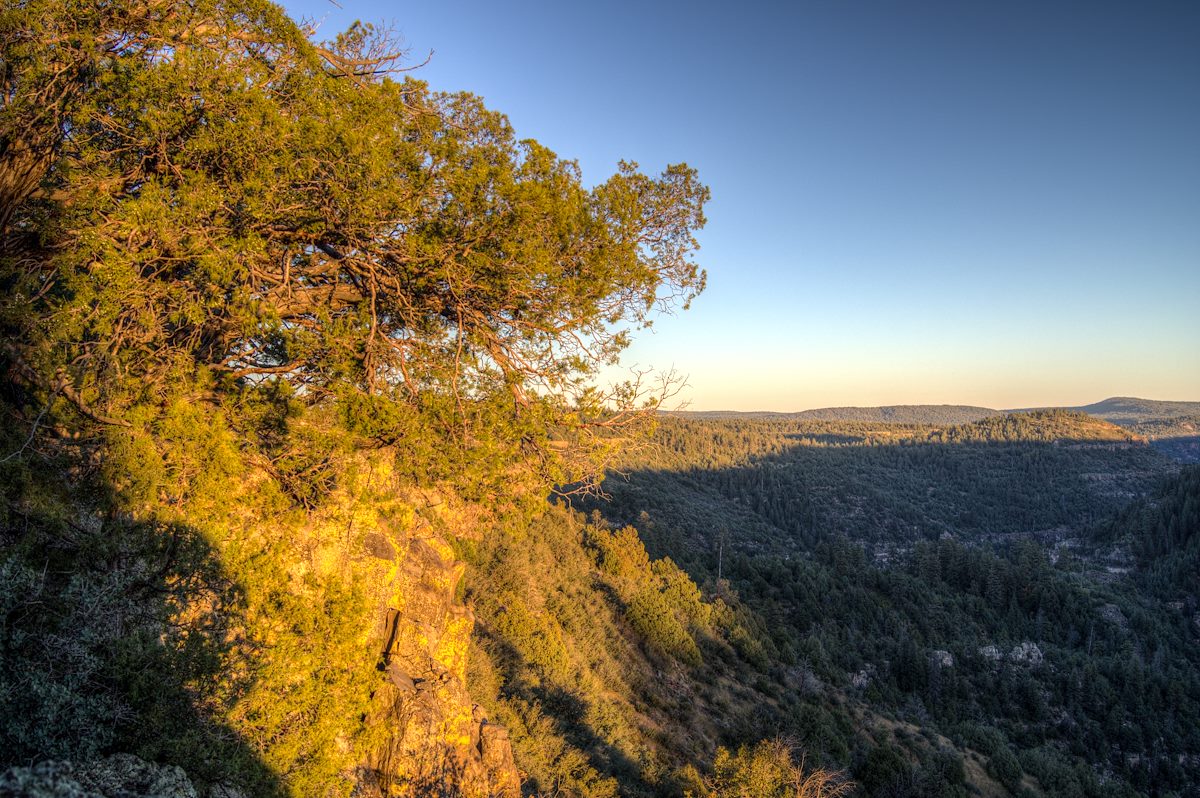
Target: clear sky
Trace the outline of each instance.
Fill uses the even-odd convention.
[[[1088,403],[1113,395],[1200,401],[1200,2],[915,1],[507,3],[289,0],[292,16],[316,18],[329,38],[354,19],[394,24],[418,61],[431,49],[434,58],[416,74],[438,89],[472,91],[509,116],[517,131],[580,163],[588,183],[604,180],[622,157],[655,171],[680,160],[695,166],[714,193],[698,259],[709,273],[708,289],[686,313],[662,319],[629,350],[625,362],[687,373],[692,409],[792,410],[833,405],[946,403],[1009,407]]]

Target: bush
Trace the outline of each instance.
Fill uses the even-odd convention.
[[[842,778],[840,774],[822,769],[806,770],[803,757],[796,764],[790,745],[780,740],[763,740],[752,747],[742,746],[735,754],[724,748],[719,748],[713,762],[713,773],[711,777],[689,785],[694,793],[703,798],[835,798],[849,793],[853,785]]]
[[[648,586],[636,594],[629,603],[626,614],[631,626],[650,646],[691,666],[698,666],[701,662],[701,656],[694,640],[675,616],[666,598],[654,587]]]
[[[1022,774],[1022,769],[1020,763],[1011,748],[1003,744],[996,747],[987,762],[987,772],[1011,790],[1016,788],[1020,782]]]

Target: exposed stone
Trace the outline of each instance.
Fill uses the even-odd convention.
[[[177,766],[150,764],[130,754],[116,754],[105,759],[82,763],[59,761],[42,762],[32,766],[12,768],[0,776],[0,795],[4,798],[199,798],[196,790],[183,770]]]
[[[1038,646],[1030,641],[1025,641],[1013,647],[1008,656],[1011,661],[1024,664],[1033,665],[1038,665],[1042,663],[1043,659],[1043,655]]]
[[[953,655],[949,652],[945,650],[935,650],[931,652],[930,658],[931,662],[941,668],[954,668],[955,662]]]
[[[1002,659],[1003,655],[998,647],[994,645],[987,645],[978,649],[978,653],[985,658],[990,660],[997,661]]]
[[[854,688],[859,690],[864,689],[870,684],[874,676],[876,670],[874,665],[869,663],[866,667],[855,674],[851,678],[851,683]]]
[[[392,684],[402,691],[406,692],[416,690],[416,683],[400,666],[398,662],[392,660],[386,667],[386,671]]]
[[[207,798],[250,798],[244,792],[228,784],[216,784],[211,787]]]
[[[1126,617],[1117,605],[1109,603],[1103,605],[1099,611],[1100,616],[1106,621],[1115,625],[1122,629],[1127,629],[1128,622]]]
[[[378,634],[381,640],[381,667],[388,679],[377,689],[367,721],[381,731],[385,742],[362,763],[358,795],[412,796],[438,794],[448,784],[454,785],[454,794],[463,798],[520,798],[520,783],[506,729],[488,722],[481,708],[473,703],[466,687],[467,660],[474,620],[471,610],[455,602],[455,591],[466,567],[455,559],[449,544],[428,528],[399,542],[387,600],[391,606],[381,616]]]
[[[482,762],[488,776],[493,795],[514,798],[520,797],[520,783],[507,730],[501,726],[484,721],[480,727],[479,738],[479,749]]]
[[[363,547],[367,554],[378,559],[390,561],[395,559],[397,555],[395,548],[389,540],[383,535],[378,533],[368,533],[363,540]]]

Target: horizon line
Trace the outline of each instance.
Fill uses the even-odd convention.
[[[687,406],[670,409],[659,408],[658,412],[673,413],[684,413],[688,412],[703,413],[772,414],[788,415],[825,410],[864,410],[894,408],[966,408],[999,412],[1013,412],[1048,409],[1080,409],[1115,400],[1130,400],[1168,404],[1189,404],[1200,405],[1200,400],[1157,399],[1144,397],[1112,395],[1093,402],[1072,405],[1064,404],[1029,405],[1020,407],[1002,408],[971,404],[939,402],[863,405],[830,405],[792,410],[778,410],[766,409],[738,410],[726,408],[697,409]]]

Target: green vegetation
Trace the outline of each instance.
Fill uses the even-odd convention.
[[[1139,573],[1143,586],[1165,600],[1186,605],[1195,602],[1196,576],[1200,571],[1200,466],[1187,466],[1179,474],[1166,481],[1148,498],[1131,504],[1120,512],[1117,517],[1096,532],[1096,539],[1108,545],[1116,544],[1128,546],[1139,562]]]
[[[1119,425],[1149,439],[1156,448],[1180,462],[1193,463],[1200,462],[1200,403],[1157,401],[1132,398],[1111,398],[1100,402],[1077,409]]]
[[[805,733],[795,738],[805,754],[794,760],[791,746],[761,741],[764,711],[780,711],[779,657],[762,622],[731,596],[705,599],[691,579],[667,558],[651,560],[633,527],[613,528],[558,505],[534,522],[503,529],[477,543],[463,543],[463,554],[470,564],[465,598],[477,614],[477,647],[470,660],[473,693],[510,732],[518,762],[527,773],[526,790],[531,794],[658,796],[738,794],[743,787],[764,796],[795,788],[788,795],[840,795],[848,787],[833,763],[846,758],[845,740],[854,737],[850,718],[833,718],[838,706],[818,696],[791,710]]]
[[[742,746],[735,754],[723,748],[718,750],[714,763],[712,777],[707,779],[693,778],[690,792],[698,798],[835,798],[849,793],[852,785],[840,781],[826,771],[805,772],[802,765],[794,764],[792,753],[784,741],[761,741],[753,747]]]
[[[482,496],[508,490],[508,466],[517,462],[540,484],[588,479],[611,452],[604,433],[639,422],[636,406],[654,395],[635,383],[601,394],[589,388],[588,378],[619,351],[655,307],[688,302],[703,286],[703,274],[690,258],[708,192],[685,165],[649,178],[629,163],[593,189],[582,188],[578,167],[530,140],[519,140],[505,118],[470,94],[439,95],[419,81],[391,79],[392,44],[362,24],[324,45],[315,45],[270,2],[209,2],[153,7],[31,2],[6,12],[2,22],[7,100],[0,121],[0,185],[6,186],[2,319],[24,427],[125,430],[127,438],[161,437],[155,426],[171,405],[204,399],[283,485],[311,506],[309,491],[335,480],[328,463],[333,442],[299,430],[298,414],[315,409],[371,444],[405,443],[410,471],[422,479],[452,479]],[[149,473],[146,448],[129,439],[108,449],[113,473]]]
[[[1133,398],[1110,398],[1095,404],[1058,410],[1079,411],[1127,429],[1135,435],[1146,438],[1160,451],[1180,462],[1200,462],[1200,403],[1155,401]],[[900,405],[902,406],[825,408],[795,412],[676,411],[668,415],[686,419],[855,422],[920,425],[962,425],[1005,414],[1003,411],[980,407],[948,405]],[[1041,410],[1009,411],[1013,413],[1042,412],[1055,410],[1048,408]]]

